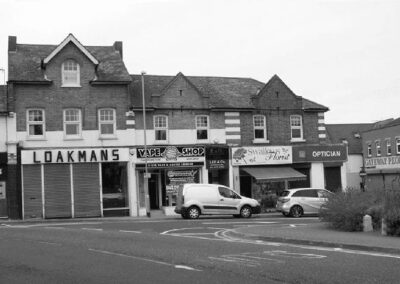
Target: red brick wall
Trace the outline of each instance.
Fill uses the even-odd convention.
[[[17,117],[17,131],[26,131],[26,110],[29,108],[42,108],[45,110],[46,126],[46,131],[63,131],[63,109],[68,108],[77,108],[81,109],[83,121],[82,130],[94,130],[98,129],[97,120],[97,110],[104,107],[116,109],[117,123],[117,129],[125,129],[125,113],[129,107],[128,87],[123,85],[91,85],[89,82],[95,78],[94,67],[93,63],[73,45],[69,44],[56,56],[49,63],[46,68],[47,79],[54,81],[52,85],[18,85],[14,86],[14,93]],[[78,62],[80,66],[80,79],[81,87],[61,87],[61,64],[66,60],[72,58]]]

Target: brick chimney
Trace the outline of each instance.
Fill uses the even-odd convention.
[[[16,36],[9,36],[8,45],[8,51],[11,52],[16,52],[17,38]]]
[[[122,60],[123,57],[123,45],[122,41],[116,41],[113,46],[114,46],[114,47],[120,54]]]

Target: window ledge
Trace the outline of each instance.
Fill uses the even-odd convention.
[[[306,142],[306,140],[304,139],[291,139],[290,142],[293,143],[299,143]]]
[[[28,141],[46,141],[48,140],[44,137],[37,137],[29,136],[25,139]]]
[[[101,136],[100,135],[99,140],[116,140],[119,139],[115,136]]]
[[[164,144],[168,144],[168,141],[164,140],[163,141],[159,141],[155,140],[154,143],[155,144],[160,144],[158,145]]]
[[[255,144],[270,143],[270,141],[269,140],[261,139],[253,139],[252,143],[253,142]]]
[[[83,140],[83,138],[81,137],[64,137],[65,142],[66,141],[70,141]]]
[[[68,87],[75,88],[79,88],[82,86],[80,85],[74,85],[62,84],[61,87]]]

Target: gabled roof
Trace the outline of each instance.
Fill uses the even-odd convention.
[[[12,82],[49,82],[45,77],[45,70],[42,66],[42,61],[52,53],[58,46],[52,45],[26,44],[16,44],[16,52],[9,52],[8,55],[8,80]],[[85,46],[84,48],[99,62],[96,69],[96,82],[130,82],[131,78],[126,68],[119,52],[112,46]]]
[[[366,123],[364,124],[326,124],[327,137],[327,141],[332,144],[342,143],[345,139],[348,143],[348,148],[349,154],[362,154],[362,144],[361,133],[370,130],[375,125],[372,123]]]
[[[210,108],[235,109],[254,109],[251,98],[258,90],[264,86],[264,83],[258,81],[250,78],[215,77],[204,76],[184,76],[199,92],[205,96],[209,96]],[[151,96],[155,94],[160,94],[172,80],[173,80],[178,76],[144,75],[145,86],[146,106],[149,107],[154,107],[151,102]],[[141,75],[132,75],[132,101],[135,108],[142,107]]]
[[[208,96],[207,94],[203,94],[186,76],[181,72],[179,72],[166,86],[162,89],[160,95],[164,94],[179,78],[183,78],[191,87],[195,89],[197,93],[201,95],[206,97]]]
[[[71,33],[47,56],[43,61],[43,63],[46,64],[64,48],[67,44],[71,42],[75,44],[75,46],[91,60],[95,65],[99,64],[98,60],[74,37]]]
[[[0,85],[0,114],[7,111],[7,99],[6,90],[7,86],[5,85]]]

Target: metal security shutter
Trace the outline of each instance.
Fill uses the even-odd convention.
[[[71,195],[70,172],[70,164],[45,164],[44,167],[44,179],[45,201],[45,218],[51,218],[72,217],[71,206]]]
[[[75,217],[96,217],[101,216],[100,191],[99,168],[99,163],[87,163],[85,164],[74,164],[73,167],[74,207]]]
[[[42,218],[42,192],[41,169],[41,165],[23,165],[23,187],[24,209],[24,214],[23,219],[35,218]]]

